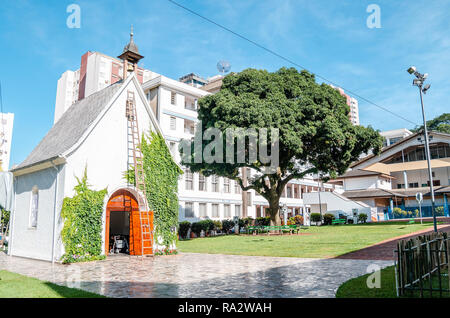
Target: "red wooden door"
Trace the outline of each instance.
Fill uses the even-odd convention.
[[[144,249],[142,252],[141,234],[140,211],[133,211],[130,215],[130,255],[152,255],[153,251],[152,241],[145,241],[153,236],[153,234],[147,235],[144,234]],[[150,222],[150,233],[153,233],[154,226],[153,221],[153,212],[151,211],[142,212],[144,219],[148,214]]]
[[[124,211],[130,213],[130,236],[129,249],[131,255],[131,245],[135,243],[133,241],[133,237],[131,234],[132,226],[131,219],[133,214],[137,213],[139,222],[139,209],[137,201],[133,195],[129,192],[125,190],[118,190],[113,194],[108,202],[106,210],[105,238],[105,254],[107,255],[109,254],[110,234],[110,211]]]

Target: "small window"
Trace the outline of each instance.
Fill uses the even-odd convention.
[[[200,174],[199,175],[199,191],[206,191],[206,179],[204,175]]]
[[[235,216],[240,217],[241,217],[241,205],[235,205]]]
[[[186,202],[185,205],[185,216],[186,218],[190,218],[194,217],[193,203],[191,202]]]
[[[230,179],[226,178],[224,178],[224,192],[226,193],[230,193]]]
[[[217,218],[219,217],[219,205],[217,204],[212,204],[212,217]]]
[[[185,173],[185,189],[188,190],[193,190],[193,173],[188,170],[186,170]]]
[[[206,203],[200,203],[199,206],[199,216],[202,217],[206,217],[207,215],[207,207]]]
[[[230,206],[229,204],[224,204],[224,216],[225,218],[229,218],[231,217],[231,213]]]
[[[33,228],[37,227],[38,210],[39,202],[39,191],[37,187],[38,186],[34,186],[32,190],[31,198],[30,215],[29,226]]]
[[[241,188],[238,182],[239,181],[235,181],[235,192],[236,194],[240,194],[241,192]]]
[[[176,94],[175,92],[171,92],[171,103],[172,105],[176,105]]]
[[[212,192],[219,192],[219,188],[218,177],[215,175],[213,175],[211,179],[212,179]]]
[[[170,120],[170,129],[172,130],[176,130],[176,117],[172,117],[171,115]]]

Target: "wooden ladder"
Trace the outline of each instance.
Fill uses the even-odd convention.
[[[134,91],[127,91],[126,112],[126,116],[128,120],[127,128],[128,140],[128,166],[130,166],[133,161],[135,176],[135,186],[138,192],[138,201],[141,236],[141,254],[142,256],[151,254],[151,252],[147,254],[144,253],[147,248],[152,250],[153,244],[153,234],[151,230],[150,219],[150,212],[147,211],[147,205],[145,200],[146,192],[143,164],[143,156],[140,147],[141,145],[139,135],[139,131]],[[147,241],[149,246],[145,246]]]

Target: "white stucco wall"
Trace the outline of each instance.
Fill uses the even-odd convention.
[[[56,231],[57,233],[55,243],[55,258],[61,257],[62,246],[59,234],[62,224],[60,218],[60,212],[62,205],[64,189],[64,166],[57,166],[59,171],[57,179],[57,172],[54,168],[50,168],[21,176],[15,177],[15,208],[12,217],[10,248],[9,252],[12,255],[33,258],[50,261],[52,260],[55,206],[55,197],[56,199]],[[39,198],[37,224],[35,228],[30,228],[30,214],[32,189],[36,186],[39,190]]]

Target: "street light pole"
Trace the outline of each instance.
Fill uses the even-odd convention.
[[[430,184],[431,201],[432,205],[432,213],[433,217],[434,231],[437,232],[437,224],[435,210],[435,200],[433,184],[432,173],[430,158],[430,152],[428,134],[425,113],[424,109],[423,96],[422,89],[422,85],[420,85],[419,88],[420,98],[421,102],[422,114],[424,126],[424,132],[425,144],[426,154]]]
[[[413,85],[418,87],[419,89],[421,105],[423,121],[424,130],[425,148],[425,152],[427,161],[429,178],[430,185],[430,189],[432,208],[432,212],[434,228],[434,231],[437,232],[437,224],[435,210],[435,199],[434,194],[432,172],[430,158],[430,154],[429,141],[426,120],[424,108],[423,97],[423,92],[425,95],[430,87],[429,83],[423,87],[424,82],[428,76],[428,74],[422,74],[417,71],[416,67],[412,66],[407,70],[409,74],[413,74],[417,77],[413,81]]]

